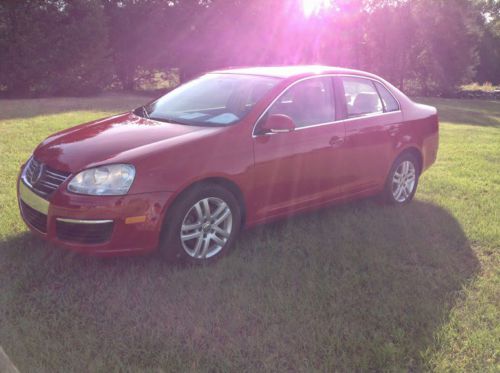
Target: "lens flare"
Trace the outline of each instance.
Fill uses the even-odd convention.
[[[317,15],[323,10],[331,8],[333,4],[332,5],[332,0],[301,0],[302,4],[302,10],[305,16],[308,17],[315,15]]]

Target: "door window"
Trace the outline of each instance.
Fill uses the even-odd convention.
[[[370,114],[383,112],[383,107],[382,102],[372,81],[367,79],[352,77],[343,77],[342,79],[347,107],[347,112],[349,117],[356,117]]]
[[[386,112],[398,111],[399,109],[399,105],[397,101],[394,97],[381,83],[377,82],[375,82],[376,87],[379,94],[383,102],[384,106]]]
[[[298,83],[287,89],[269,109],[268,115],[277,114],[283,114],[292,118],[297,128],[320,124],[333,122],[335,119],[335,110],[334,106],[332,80],[328,77],[308,79]]]

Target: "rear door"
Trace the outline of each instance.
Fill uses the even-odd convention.
[[[347,171],[348,181],[344,186],[344,190],[348,193],[359,193],[379,188],[384,184],[387,173],[391,165],[398,127],[402,120],[402,115],[397,102],[381,83],[368,78],[348,76],[341,76],[336,78],[336,86],[340,94],[340,100],[343,100],[343,114],[346,132],[345,143],[345,160],[349,166]]]

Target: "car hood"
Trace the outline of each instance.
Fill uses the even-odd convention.
[[[211,131],[218,130],[214,128],[201,127],[167,123],[151,120],[137,116],[132,113],[127,113],[80,125],[57,133],[44,140],[35,150],[34,157],[38,160],[57,170],[72,172],[106,163],[111,163],[120,161],[126,162],[131,150],[139,149],[139,153],[146,153],[149,146],[163,142],[168,142],[177,144],[190,138],[202,136]]]

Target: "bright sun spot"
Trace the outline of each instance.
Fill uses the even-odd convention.
[[[332,0],[301,0],[302,4],[302,8],[303,12],[306,17],[319,14],[321,11],[332,7]]]

